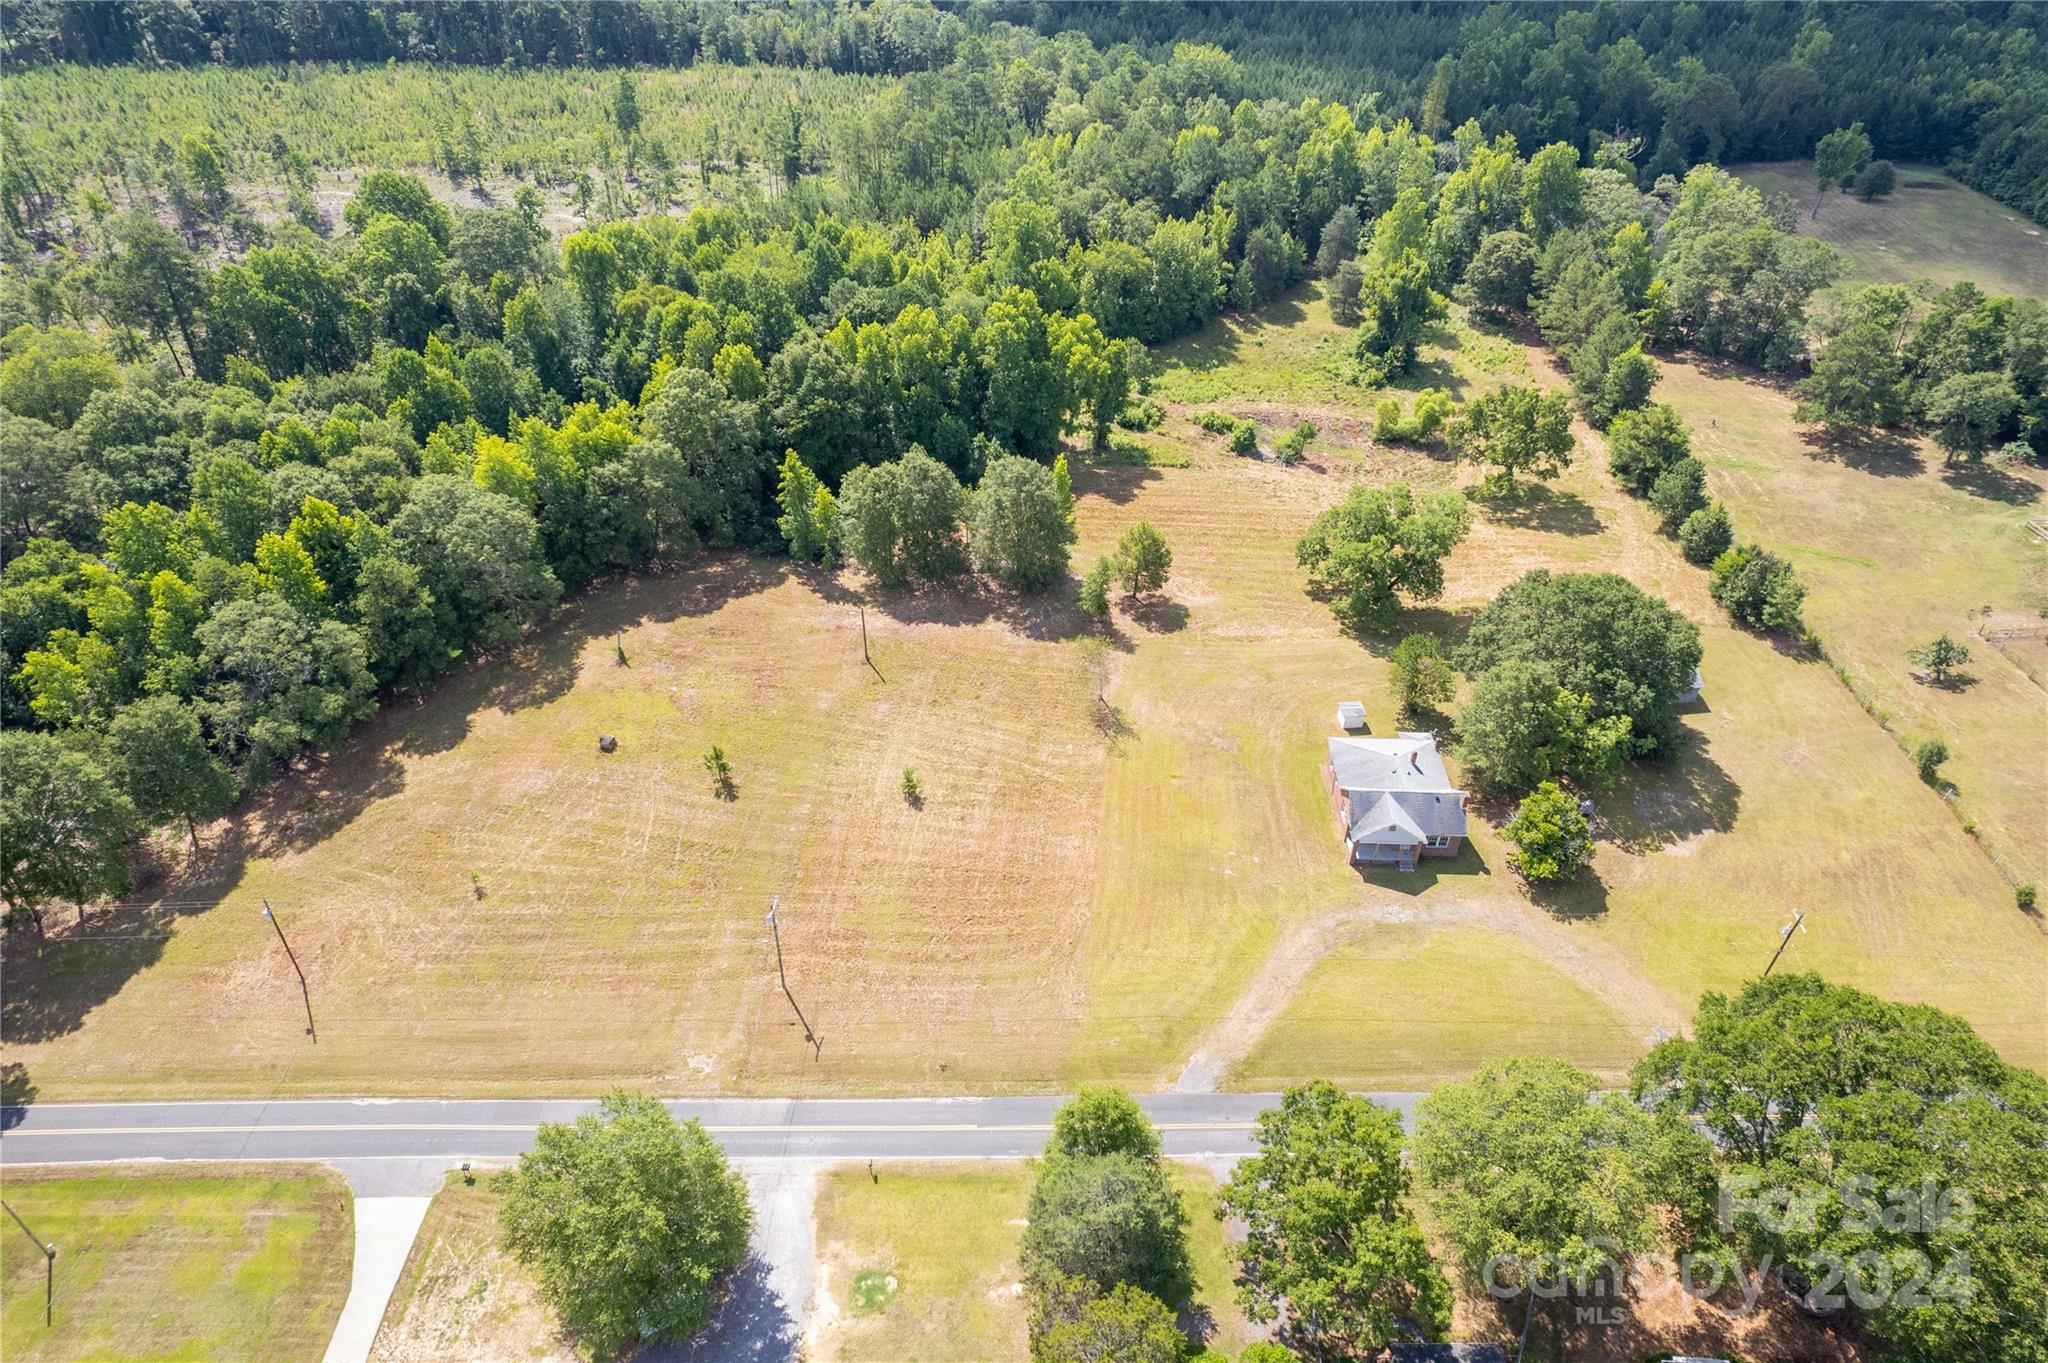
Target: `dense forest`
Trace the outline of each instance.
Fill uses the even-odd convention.
[[[1016,31],[1084,34],[1119,67],[1122,49],[1155,61],[1181,41],[1217,43],[1242,61],[1252,96],[1353,100],[1365,95],[1432,135],[1472,119],[1530,144],[1569,140],[1590,154],[1605,139],[1641,142],[1654,172],[1680,172],[1690,163],[1802,156],[1827,129],[1862,122],[1885,159],[1948,164],[1960,178],[2041,221],[2048,221],[2048,63],[2042,7],[2024,4],[1503,5],[928,3],[917,0],[751,7],[718,0],[515,0],[503,4],[349,0],[175,0],[131,5],[113,0],[22,0],[0,11],[0,52],[12,66],[52,62],[148,65],[419,62],[517,68],[752,62],[889,76],[1001,61],[1024,64],[1013,100],[1028,114],[1066,76],[1057,43],[1019,44]]]

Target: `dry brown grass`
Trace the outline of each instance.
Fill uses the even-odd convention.
[[[1444,602],[1407,612],[1400,628],[1445,631],[1528,568],[1620,571],[1702,622],[1708,691],[1684,759],[1636,772],[1600,805],[1597,879],[1537,906],[1503,874],[1503,847],[1483,823],[1464,856],[1415,875],[1362,878],[1341,865],[1317,769],[1335,701],[1360,696],[1387,729],[1386,638],[1351,638],[1302,589],[1291,546],[1309,519],[1358,475],[1456,487],[1471,475],[1424,453],[1337,444],[1295,470],[1230,456],[1190,428],[1169,380],[1174,416],[1156,441],[1187,467],[1077,466],[1081,566],[1141,516],[1160,525],[1176,554],[1166,600],[1091,629],[1061,599],[1024,605],[946,590],[869,606],[874,669],[861,663],[854,583],[735,557],[590,592],[515,656],[474,667],[423,704],[389,710],[326,769],[282,780],[232,826],[210,831],[208,864],[164,893],[218,906],[114,916],[9,964],[6,1040],[45,1097],[165,1097],[209,1093],[587,1093],[620,1081],[676,1092],[1042,1091],[1086,1078],[1168,1083],[1290,935],[1327,919],[1358,935],[1407,906],[1445,927],[1486,926],[1516,945],[1481,972],[1360,993],[1356,1033],[1327,1029],[1310,1050],[1335,1078],[1373,1088],[1462,1074],[1498,1050],[1551,1036],[1563,1055],[1610,1071],[1649,1042],[1648,1016],[1683,1020],[1701,989],[1733,987],[1760,968],[1794,906],[1810,917],[1786,964],[1961,1012],[2019,1063],[2048,1064],[2040,1017],[2048,953],[1986,857],[1822,663],[1727,626],[1695,570],[1609,480],[1596,442],[1557,485],[1515,507],[1488,507],[1450,563]],[[1333,329],[1312,289],[1257,353],[1212,336],[1203,382],[1260,383],[1272,358],[1318,351]],[[1473,999],[1438,1031],[1433,1067],[1382,1050],[1395,998]],[[790,984],[822,1042],[813,1052],[778,990],[763,913],[779,894]],[[268,896],[309,973],[319,1039],[307,1038],[295,978],[258,913]],[[1603,1034],[1572,995],[1518,986],[1558,970],[1599,999],[1639,1001]],[[1547,368],[1492,337],[1468,388]],[[698,758],[715,741],[731,755],[739,797],[717,799]],[[1503,979],[1517,988],[1515,1026],[1464,1025],[1495,1007]],[[927,797],[913,810],[897,790],[903,767],[917,769]],[[1276,409],[1335,403],[1279,382]],[[1428,952],[1379,957],[1388,972],[1430,970]],[[1279,1062],[1234,1071],[1248,1087],[1295,1071]],[[1227,1038],[1226,1064],[1260,1040]]]

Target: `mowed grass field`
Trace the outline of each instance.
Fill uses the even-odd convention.
[[[833,1170],[821,1177],[816,1210],[818,1261],[814,1355],[825,1363],[969,1363],[1026,1356],[1028,1350],[1022,1275],[1017,1255],[1037,1166],[1023,1162],[885,1165],[874,1180],[865,1169]],[[1175,1163],[1168,1166],[1188,1216],[1188,1242],[1196,1283],[1195,1297],[1184,1319],[1210,1348],[1232,1355],[1260,1334],[1237,1310],[1234,1297],[1235,1257],[1214,1210],[1219,1187],[1211,1173],[1199,1165]]]
[[[1893,194],[1867,203],[1854,195],[1832,190],[1822,202],[1817,218],[1813,213],[1815,185],[1811,160],[1734,165],[1730,171],[1761,191],[1785,195],[1800,205],[1795,230],[1837,246],[1846,266],[1837,290],[1875,283],[1905,283],[1923,276],[1942,286],[1968,279],[1989,295],[2025,295],[2048,298],[2048,235],[2038,223],[1928,166],[1899,166]]]
[[[1728,627],[1695,570],[1611,482],[1595,436],[1558,485],[1512,506],[1481,506],[1438,603],[1407,611],[1400,627],[1458,635],[1465,616],[1529,568],[1620,571],[1702,623],[1708,688],[1683,759],[1635,772],[1599,806],[1597,879],[1543,905],[1521,895],[1483,818],[1464,856],[1411,877],[1346,869],[1318,772],[1335,702],[1359,697],[1388,732],[1387,637],[1351,638],[1303,591],[1293,541],[1357,477],[1456,488],[1472,478],[1439,456],[1372,445],[1369,393],[1301,374],[1302,357],[1329,356],[1343,339],[1312,285],[1257,322],[1228,319],[1162,355],[1169,422],[1145,442],[1175,468],[1077,461],[1078,570],[1141,516],[1160,526],[1176,554],[1166,599],[1093,628],[1059,595],[1021,604],[950,589],[868,600],[870,666],[862,662],[859,584],[736,556],[590,592],[513,656],[479,665],[419,704],[387,710],[325,768],[279,779],[144,910],[107,914],[9,965],[6,1048],[46,1098],[262,1093],[584,1094],[624,1081],[672,1093],[1046,1091],[1094,1077],[1161,1087],[1198,1056],[1231,1084],[1256,1088],[1314,1071],[1366,1088],[1418,1088],[1508,1049],[1549,1049],[1610,1074],[1687,1019],[1701,990],[1733,987],[1760,969],[1794,908],[1809,916],[1786,964],[1962,1013],[2018,1063],[2047,1065],[2048,941],[1950,811],[1823,663]],[[1539,353],[1456,326],[1440,335],[1417,378],[1469,394],[1516,377],[1558,382]],[[1209,405],[1256,416],[1275,433],[1305,416],[1328,433],[1296,469],[1229,455],[1187,419]],[[787,982],[819,1042],[811,1047],[780,987],[764,912],[777,895]],[[308,972],[314,1036],[289,962],[259,913],[267,897]],[[716,742],[734,763],[737,798],[717,798],[699,759]],[[899,793],[906,766],[924,785],[922,808]]]
[[[2048,884],[2048,693],[2015,659],[1984,638],[1981,631],[2040,625],[2048,602],[2048,545],[2026,525],[2043,514],[2048,480],[2025,467],[1946,465],[1932,442],[1884,435],[1862,443],[1832,444],[1793,422],[1791,394],[1683,362],[1667,364],[1656,396],[1677,405],[1694,426],[1694,451],[1709,468],[1709,493],[1729,503],[1739,532],[1790,558],[1810,590],[1804,615],[1854,686],[1907,746],[1932,737],[1944,740],[1953,755],[1941,774],[1953,784],[1956,809],[2017,881]],[[1945,631],[1971,648],[1965,681],[1947,688],[1922,684],[1905,653]]]
[[[44,1324],[45,1261],[11,1221],[0,1241],[0,1353],[13,1363],[74,1363],[78,1360],[314,1359],[325,1349],[349,1288],[353,1249],[350,1194],[340,1175],[321,1166],[236,1166],[155,1169],[136,1166],[8,1171],[6,1202],[43,1240],[59,1246],[51,1325]]]

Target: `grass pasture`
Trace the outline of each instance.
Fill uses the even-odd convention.
[[[1969,279],[1990,295],[2026,295],[2048,298],[2048,235],[2021,214],[1927,166],[1899,166],[1896,190],[1884,199],[1866,202],[1853,195],[1831,190],[1814,216],[1815,183],[1810,160],[1734,165],[1730,171],[1760,191],[1787,196],[1800,206],[1795,230],[1838,247],[1846,267],[1837,289],[1880,283],[1905,283],[1923,276],[1942,286]]]
[[[327,765],[276,781],[146,907],[108,913],[8,962],[7,1050],[46,1099],[260,1093],[586,1094],[621,1081],[672,1093],[1039,1092],[1098,1078],[1157,1088],[1195,1058],[1236,1086],[1261,1087],[1318,1067],[1361,1088],[1423,1087],[1507,1048],[1546,1048],[1607,1073],[1689,1017],[1696,997],[1757,972],[1795,906],[1810,916],[1787,964],[1962,1013],[2018,1063],[2048,1065],[2040,1017],[2048,951],[1984,852],[1822,662],[1728,627],[1695,570],[1611,482],[1595,435],[1562,480],[1513,504],[1476,504],[1474,531],[1448,562],[1445,596],[1400,623],[1455,638],[1466,615],[1529,568],[1619,571],[1702,622],[1707,690],[1683,758],[1636,772],[1600,802],[1595,880],[1532,905],[1483,818],[1464,857],[1414,875],[1357,875],[1342,865],[1318,771],[1336,700],[1365,699],[1376,731],[1388,731],[1386,655],[1398,636],[1351,638],[1302,589],[1292,543],[1354,477],[1462,487],[1472,476],[1435,454],[1375,447],[1365,425],[1372,397],[1299,372],[1338,335],[1312,286],[1260,324],[1231,320],[1161,354],[1168,418],[1144,462],[1076,460],[1079,570],[1141,516],[1160,526],[1176,555],[1166,596],[1092,628],[1060,597],[1021,603],[949,590],[868,598],[871,667],[862,663],[858,583],[732,556],[589,592],[512,655],[471,668],[420,704],[388,709]],[[1765,516],[1800,496],[1827,507],[1875,479],[1743,493],[1728,483],[1741,461],[1808,470],[1806,454],[1727,446],[1684,365],[1666,376],[1746,534],[1852,557],[1902,556],[1868,598],[1919,591],[1904,529],[1881,547],[1777,532]],[[1557,382],[1541,355],[1499,335],[1458,350],[1459,325],[1425,353],[1426,379],[1472,392],[1519,375]],[[1299,468],[1232,456],[1188,419],[1207,405],[1253,414],[1275,432],[1306,416],[1326,431]],[[1953,775],[1994,848],[1995,761],[2023,761],[2035,707],[1999,714],[2007,738],[1958,755]],[[1857,606],[1834,618],[1835,569],[1811,562],[1815,620],[1832,647],[1898,651]],[[317,1036],[310,1038],[295,976],[259,913],[267,897],[307,970]],[[778,979],[763,913],[777,895],[789,986],[820,1042],[809,1047]],[[1942,506],[1976,537],[2013,510],[1963,490]],[[699,760],[715,741],[735,764],[737,799],[718,799]],[[1939,573],[1984,591],[2005,580],[1956,553]],[[1781,397],[1731,385],[1751,422]],[[903,768],[919,772],[922,808],[900,795]],[[1993,703],[1991,683],[1940,705]]]
[[[353,1244],[350,1195],[338,1173],[317,1166],[234,1166],[165,1168],[126,1166],[8,1171],[6,1201],[42,1238],[59,1246],[52,1325],[44,1327],[45,1262],[12,1223],[0,1239],[0,1352],[12,1363],[72,1363],[76,1360],[318,1359],[332,1332],[350,1284]]]
[[[1023,1357],[1028,1349],[1017,1252],[1036,1165],[1021,1163],[886,1165],[876,1181],[863,1169],[831,1170],[820,1181],[816,1218],[819,1253],[816,1356],[826,1363],[963,1363]],[[1258,1335],[1233,1303],[1234,1260],[1214,1210],[1219,1184],[1205,1168],[1175,1162],[1169,1168],[1189,1216],[1188,1241],[1197,1285],[1195,1303],[1184,1319],[1210,1347],[1233,1354]]]
[[[1981,637],[1982,627],[2033,622],[2048,605],[2048,545],[2025,527],[2043,511],[2044,480],[2024,469],[1945,465],[1931,442],[1888,436],[1836,446],[1792,422],[1789,395],[1690,363],[1667,363],[1658,396],[1679,406],[1694,427],[1694,451],[1709,468],[1709,492],[1729,503],[1740,531],[1791,559],[1810,590],[1804,614],[1856,688],[1906,744],[1940,737],[1953,753],[1945,771],[1958,810],[2017,879],[2048,884],[2048,739],[2043,739],[2048,693],[2021,663]],[[1965,679],[1946,689],[1917,682],[1905,652],[1945,631],[1971,647]]]

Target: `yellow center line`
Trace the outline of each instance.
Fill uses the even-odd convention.
[[[66,1128],[16,1128],[6,1133],[6,1140],[25,1137],[154,1136],[226,1134],[258,1134],[368,1132],[533,1132],[535,1124],[423,1123],[352,1123],[344,1124],[299,1124]],[[953,1124],[707,1125],[703,1129],[712,1134],[829,1134],[1043,1133],[1052,1130],[1049,1124],[985,1124],[957,1123]],[[1254,1122],[1155,1122],[1156,1129],[1163,1131],[1227,1131],[1252,1129]]]

